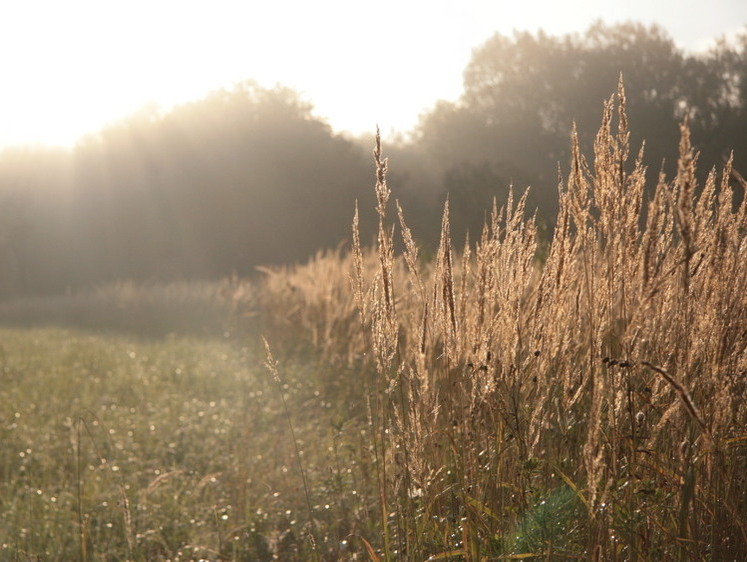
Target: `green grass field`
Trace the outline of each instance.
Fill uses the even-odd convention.
[[[273,554],[301,559],[312,547],[304,542],[310,520],[299,467],[278,387],[264,368],[264,352],[250,336],[244,341],[174,336],[151,341],[118,335],[100,336],[78,331],[48,329],[0,331],[0,402],[3,406],[0,439],[0,560],[48,560],[269,559]],[[282,383],[303,461],[311,483],[316,535],[330,555],[347,548],[357,512],[365,508],[364,481],[358,487],[360,452],[348,443],[348,428],[355,418],[346,419],[316,388],[312,368],[296,366],[290,383]]]

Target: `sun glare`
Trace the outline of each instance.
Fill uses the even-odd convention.
[[[4,117],[0,134],[0,142],[4,141],[24,145],[46,145],[64,147],[72,147],[78,139],[101,128],[103,124],[124,116],[124,114],[117,115],[107,103],[97,103],[94,99],[69,97],[45,100],[39,96],[30,95],[10,102],[15,109],[13,115]]]
[[[70,146],[79,138],[154,103],[165,109],[249,78],[269,87],[279,83],[298,90],[335,129],[360,133],[381,125],[383,130],[408,130],[435,99],[453,99],[459,95],[462,71],[473,46],[490,34],[493,24],[475,17],[485,6],[464,9],[461,3],[382,0],[377,10],[363,10],[357,4],[342,0],[327,0],[315,5],[294,1],[262,6],[227,0],[217,0],[211,3],[133,0],[125,5],[79,0],[65,3],[29,0],[0,7],[0,52],[17,54],[0,60],[0,71],[10,79],[0,93],[0,145],[36,143]]]
[[[70,3],[26,2],[0,8],[0,52],[15,54],[0,58],[0,68],[4,81],[0,96],[0,146],[12,144],[44,144],[70,146],[83,135],[97,131],[105,125],[123,118],[152,103],[167,106],[201,96],[243,73],[240,69],[235,77],[226,72],[225,61],[209,52],[216,46],[228,52],[237,50],[219,36],[219,26],[204,25],[219,13],[220,1],[200,19],[201,11],[189,3],[179,4],[168,2],[153,4],[136,1],[119,5],[78,0]]]
[[[132,0],[124,4],[94,0],[29,0],[0,3],[0,77],[0,147],[27,142],[69,146],[82,136],[154,103],[165,109],[250,78],[269,88],[279,83],[298,90],[335,129],[359,133],[372,130],[377,122],[387,129],[409,130],[437,99],[455,100],[461,90],[461,76],[474,48],[496,31],[510,35],[514,29],[543,30],[553,34],[581,31],[602,14],[611,19],[663,19],[669,12],[660,7],[656,11],[640,0],[602,12],[610,3],[578,0],[569,7],[546,0],[522,4],[482,0],[380,0],[373,11],[348,0],[322,0],[312,3],[295,0],[261,4],[236,0],[215,0],[209,3],[192,0]],[[729,25],[713,21],[713,14],[704,20],[710,30]],[[677,30],[681,37],[697,38],[682,25]],[[674,7],[674,0],[660,2]]]

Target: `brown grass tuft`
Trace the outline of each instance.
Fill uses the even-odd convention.
[[[440,242],[433,262],[424,262],[398,203],[396,221],[388,218],[387,164],[378,134],[374,154],[379,225],[375,251],[361,248],[356,208],[351,257],[332,255],[278,277],[298,289],[293,296],[283,292],[283,310],[294,310],[327,351],[372,375],[374,383],[361,386],[360,404],[369,404],[368,433],[376,459],[381,541],[366,538],[386,558],[419,559],[449,553],[469,560],[524,555],[612,559],[732,559],[747,556],[747,466],[744,449],[747,408],[744,398],[747,355],[747,212],[745,203],[732,210],[731,162],[701,183],[687,123],[683,123],[678,172],[671,180],[660,174],[656,186],[648,190],[643,147],[632,151],[622,81],[617,94],[603,105],[602,122],[589,163],[581,152],[575,128],[571,135],[572,155],[568,178],[559,180],[559,214],[544,262],[537,259],[538,235],[534,217],[526,214],[526,194],[494,208],[481,236],[459,253],[452,248],[448,200],[444,206]],[[312,283],[296,283],[305,270],[323,265],[330,270]],[[395,256],[395,238],[399,233],[405,251]],[[333,299],[334,307],[326,309],[323,298]]]

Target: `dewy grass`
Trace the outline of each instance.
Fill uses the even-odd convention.
[[[321,252],[304,265],[263,269],[258,283],[233,280],[220,295],[240,339],[172,336],[152,342],[58,331],[3,331],[0,349],[0,401],[11,406],[0,413],[0,558],[90,558],[271,560],[341,559],[402,560],[448,559],[741,560],[747,557],[747,206],[737,202],[732,163],[699,179],[696,154],[684,124],[677,176],[659,178],[649,191],[644,151],[630,145],[623,87],[605,104],[592,155],[583,156],[574,132],[569,173],[558,184],[559,210],[552,239],[541,243],[523,194],[495,204],[480,237],[454,249],[447,205],[444,210],[440,242],[433,261],[422,259],[405,210],[392,199],[380,138],[375,149],[376,181],[370,205],[362,202],[355,218],[373,205],[380,220],[374,248],[363,247],[355,225],[352,252]],[[261,330],[284,363],[281,394],[262,373]],[[76,421],[87,410],[90,433],[78,436]],[[130,524],[116,503],[127,496]],[[291,475],[300,463],[305,482]]]
[[[266,366],[276,385],[280,396],[284,412],[293,443],[297,462],[303,485],[304,496],[306,500],[309,521],[313,528],[314,524],[313,510],[310,493],[306,473],[302,459],[302,455],[295,432],[282,383],[280,377],[278,363],[273,356],[271,350],[269,343],[263,337],[263,341],[266,352]],[[310,539],[314,553],[317,554],[316,544],[315,529],[312,528],[312,533]]]

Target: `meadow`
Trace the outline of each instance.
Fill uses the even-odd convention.
[[[558,182],[559,210],[551,240],[542,240],[522,193],[494,205],[481,235],[458,250],[452,245],[447,201],[442,219],[441,241],[432,259],[423,258],[404,211],[391,197],[380,140],[375,147],[377,239],[372,248],[362,246],[356,225],[368,202],[354,213],[351,249],[319,253],[306,264],[262,269],[260,279],[166,288],[119,285],[90,295],[3,305],[0,320],[16,325],[34,311],[37,327],[5,327],[0,333],[0,558],[10,560],[573,560],[744,560],[747,546],[747,206],[734,189],[745,185],[729,162],[700,181],[686,123],[682,125],[677,174],[648,191],[644,151],[630,146],[623,87],[605,105],[591,160],[582,157],[574,131],[571,167]]]

